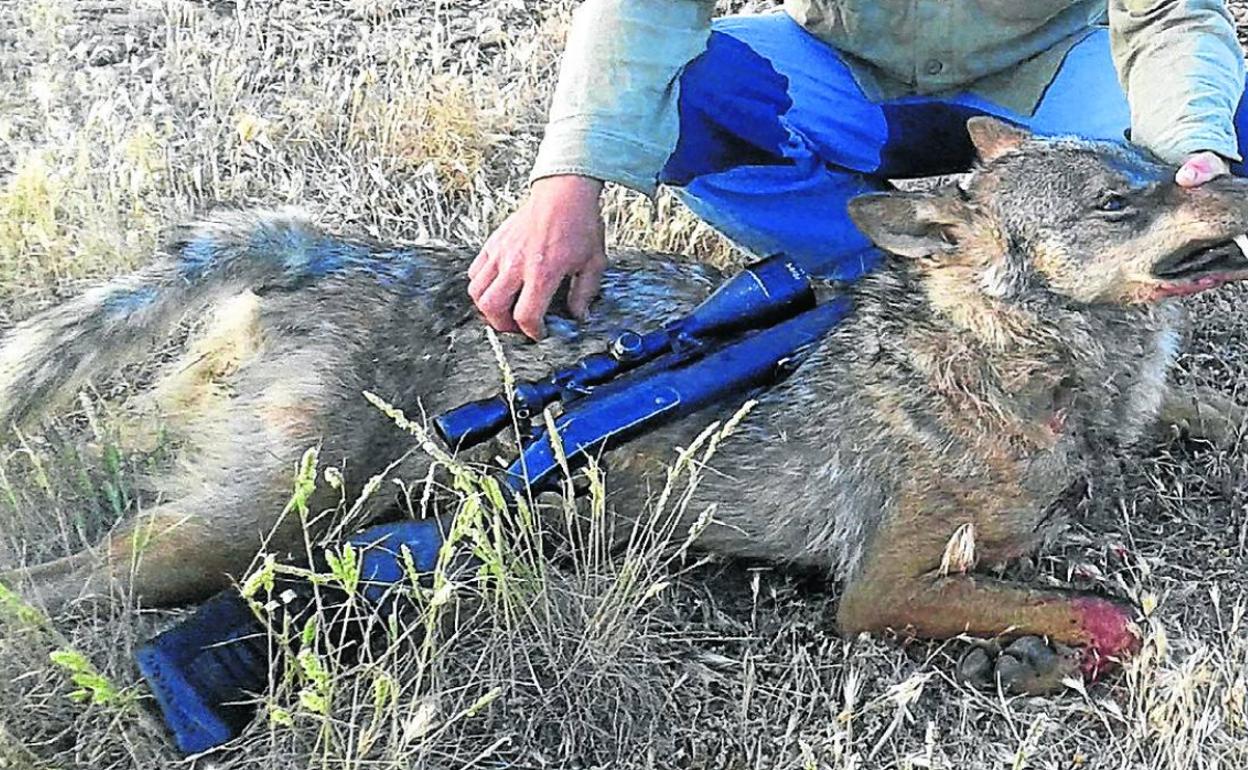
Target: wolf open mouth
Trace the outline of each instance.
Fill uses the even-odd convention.
[[[1154,265],[1152,272],[1155,277],[1170,280],[1189,280],[1209,275],[1248,272],[1248,235],[1241,234],[1231,240],[1205,246],[1169,257]]]

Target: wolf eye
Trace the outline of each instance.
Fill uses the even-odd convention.
[[[1109,193],[1102,197],[1097,206],[1098,211],[1113,213],[1114,212],[1121,212],[1127,208],[1127,200],[1122,196],[1116,193]]]

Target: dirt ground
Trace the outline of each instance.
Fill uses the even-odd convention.
[[[1144,653],[1110,681],[1049,698],[1013,698],[966,689],[948,676],[961,646],[838,639],[832,626],[836,588],[815,576],[714,561],[666,573],[648,564],[649,588],[620,600],[619,586],[631,567],[591,560],[547,567],[533,595],[542,608],[474,622],[435,651],[401,648],[371,667],[331,670],[323,694],[335,706],[328,713],[303,691],[280,693],[237,746],[195,762],[205,768],[289,767],[1018,768],[1238,768],[1248,766],[1248,595],[1248,445],[1228,449],[1161,439],[1138,454],[1115,458],[1064,502],[1077,512],[1069,535],[1022,570],[1038,582],[1095,589],[1134,599],[1146,610]],[[145,259],[164,229],[212,201],[301,205],[326,224],[386,238],[479,242],[518,202],[536,145],[572,1],[226,0],[10,0],[0,3],[0,327]],[[131,656],[136,646],[186,612],[141,610],[128,600],[81,603],[51,618],[0,592],[0,768],[157,768],[181,761],[152,717]],[[142,373],[120,372],[47,429],[0,446],[0,568],[78,550],[145,503],[135,475],[161,457],[112,445],[108,428],[110,406]],[[1240,313],[1248,290],[1233,288],[1189,300],[1195,325],[1177,376],[1248,401],[1248,317]],[[656,204],[613,190],[607,208],[612,241],[729,263],[740,255],[665,196]],[[1241,24],[1248,22],[1248,4],[1230,3]]]

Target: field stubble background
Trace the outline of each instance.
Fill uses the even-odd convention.
[[[1195,445],[1159,446],[1116,463],[1068,500],[1079,511],[1069,537],[1036,561],[1035,580],[1125,593],[1149,609],[1145,654],[1113,682],[1051,699],[1007,699],[958,687],[946,675],[956,646],[839,640],[832,631],[835,589],[809,576],[715,562],[673,575],[651,565],[582,561],[545,573],[543,611],[484,621],[442,646],[436,665],[396,655],[369,669],[330,673],[334,719],[319,712],[305,685],[229,754],[202,763],[221,768],[292,766],[354,767],[1239,768],[1248,765],[1248,635],[1243,574],[1248,563],[1248,456],[1242,443],[1226,452]],[[386,238],[479,242],[519,201],[540,133],[571,0],[260,2],[0,1],[0,326],[6,326],[91,281],[141,264],[165,229],[212,201],[301,204],[327,225]],[[137,702],[132,648],[179,613],[141,611],[124,600],[79,605],[51,621],[0,600],[0,767],[166,767],[176,758]],[[79,549],[140,504],[133,472],[160,458],[120,451],[106,440],[108,400],[133,386],[125,372],[47,431],[10,442],[0,457],[0,566]],[[740,255],[666,196],[653,206],[637,195],[612,190],[607,211],[612,241],[729,264]],[[1247,371],[1242,288],[1192,300],[1197,322],[1179,376],[1241,397]],[[100,440],[83,452],[66,448],[93,430]],[[84,687],[95,703],[69,697]]]

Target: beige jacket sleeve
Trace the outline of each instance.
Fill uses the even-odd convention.
[[[1232,119],[1245,86],[1244,58],[1236,38],[1233,22],[1222,0],[1109,0],[1109,15],[1112,52],[1132,113],[1132,140],[1147,147],[1168,161],[1177,163],[1191,153],[1208,149],[1231,159],[1240,160]]]
[[[677,95],[678,79],[683,67],[706,49],[714,0],[586,0],[574,13],[547,126],[530,179],[561,174],[576,174],[618,183],[650,195],[655,191],[658,173],[674,149],[678,136]]]

